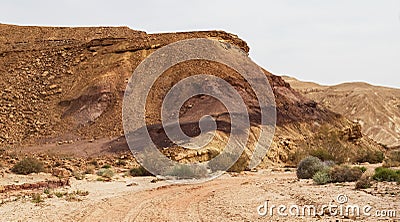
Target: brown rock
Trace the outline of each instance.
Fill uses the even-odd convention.
[[[67,169],[63,168],[54,168],[52,171],[52,175],[60,178],[66,178],[71,176],[70,170],[69,172]]]

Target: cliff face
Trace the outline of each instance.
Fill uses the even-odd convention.
[[[123,141],[116,139],[123,136],[121,117],[123,95],[128,79],[140,62],[157,49],[170,43],[189,38],[210,38],[220,40],[236,46],[248,53],[249,47],[245,42],[234,35],[221,31],[151,34],[122,27],[70,28],[42,27],[25,27],[0,24],[0,31],[0,142],[0,146],[22,146],[28,148],[33,145],[54,143],[62,141],[80,141],[103,138],[109,141],[104,149],[111,151],[127,149]],[[268,159],[274,162],[288,162],[293,154],[305,144],[320,144],[322,139],[314,135],[323,127],[332,132],[342,132],[343,136],[338,139],[340,144],[350,149],[382,149],[377,145],[352,129],[358,129],[356,124],[304,97],[290,87],[283,79],[264,70],[275,94],[277,110],[277,130],[273,145],[268,155]],[[247,83],[236,73],[227,67],[211,62],[193,61],[175,67],[165,73],[162,81],[158,81],[146,105],[148,124],[160,124],[159,112],[163,96],[169,87],[184,77],[196,72],[210,73],[217,68],[220,77],[232,84],[236,89],[241,91],[247,105],[254,103],[254,93],[248,89]],[[192,121],[197,119],[193,116],[207,115],[210,110],[217,115],[225,112],[224,107],[210,97],[200,97],[189,100],[182,109],[182,115]],[[252,122],[257,129],[257,107],[249,107],[250,113],[254,112],[256,117]],[[220,131],[222,140],[226,139],[228,132]],[[167,143],[163,146],[173,147]],[[350,157],[353,152],[347,152]]]

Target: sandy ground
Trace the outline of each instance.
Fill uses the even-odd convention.
[[[375,221],[379,220],[392,221],[400,221],[400,203],[399,186],[391,183],[378,183],[372,188],[360,191],[354,189],[354,183],[331,184],[320,186],[313,184],[311,180],[297,180],[294,171],[286,172],[282,169],[276,170],[264,170],[257,172],[248,172],[240,174],[226,174],[214,180],[204,183],[183,185],[179,184],[171,184],[165,181],[151,183],[152,177],[121,177],[111,182],[106,182],[90,180],[71,180],[71,186],[60,190],[73,191],[79,190],[89,191],[89,195],[80,197],[81,201],[68,201],[63,198],[45,198],[43,203],[35,204],[28,198],[22,198],[4,203],[0,205],[1,221],[336,221],[337,218],[341,221]],[[314,205],[318,213],[323,205],[334,204],[340,206],[357,205],[361,208],[366,205],[371,206],[371,216],[362,215],[358,217],[351,215],[346,216],[325,214],[321,216],[279,216],[276,208],[265,216],[260,216],[256,209],[267,201],[269,209],[272,205],[284,205],[288,207],[295,205],[302,207],[306,205]],[[396,210],[396,217],[378,217],[374,214],[383,210]],[[337,199],[337,195],[345,195],[348,201],[340,205]],[[266,208],[260,208],[261,213]]]

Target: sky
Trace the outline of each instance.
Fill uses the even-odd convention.
[[[250,47],[250,57],[257,63],[274,74],[292,76],[299,79],[329,85],[357,81],[367,82],[372,84],[400,88],[400,0],[342,0],[328,1],[306,0],[276,0],[252,1],[222,0],[218,1],[204,0],[198,1],[172,0],[110,1],[98,0],[80,1],[76,0],[64,1],[39,0],[35,1],[8,0],[0,2],[0,23],[24,25],[65,26],[128,26],[133,29],[145,31],[149,33],[203,30],[223,30],[237,35],[246,41]]]

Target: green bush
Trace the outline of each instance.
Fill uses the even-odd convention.
[[[323,161],[323,164],[324,166],[329,168],[335,166],[336,164],[334,161],[330,160],[325,160],[327,161]]]
[[[107,164],[104,165],[100,168],[109,169],[111,168],[111,165]]]
[[[327,170],[321,170],[314,174],[314,176],[312,178],[315,184],[322,185],[329,183],[331,180],[329,173],[329,169],[325,169]]]
[[[366,153],[357,159],[357,162],[362,163],[368,162],[369,163],[373,164],[380,163],[384,160],[384,153],[380,151],[367,151]]]
[[[81,173],[76,171],[73,171],[72,174],[73,177],[78,180],[83,180],[85,178],[84,174]]]
[[[97,175],[100,176],[107,178],[109,178],[109,179],[113,177],[114,176],[114,172],[110,169],[102,168],[98,171],[97,170]]]
[[[228,168],[227,171],[230,172],[241,172],[245,170],[248,165],[248,159],[245,154],[242,154],[235,162],[236,154],[225,153],[212,159],[208,164],[211,170],[214,172]],[[235,163],[231,166],[229,166],[233,163]]]
[[[300,161],[297,168],[296,174],[299,179],[309,179],[313,177],[315,173],[316,173],[324,168],[324,166],[321,160],[316,157],[310,156],[307,157]]]
[[[343,165],[341,166],[336,166],[332,167],[329,174],[332,181],[333,182],[353,182],[359,180],[363,174],[361,170],[356,168],[350,168],[349,166]]]
[[[171,170],[170,174],[171,176],[175,176],[180,179],[190,179],[195,177],[196,176],[192,169],[188,166],[184,165],[177,165]]]
[[[129,170],[129,174],[132,176],[152,176],[152,174],[146,170],[143,166],[139,166],[139,167],[132,168]]]
[[[359,167],[361,166],[359,166],[358,166],[354,167],[354,168],[359,170],[363,173],[367,171],[367,168],[364,166]]]
[[[373,176],[373,179],[377,181],[381,181],[396,182],[400,182],[400,170],[395,170],[388,168],[383,167],[379,167],[375,169],[375,172]]]
[[[323,161],[333,160],[335,159],[333,155],[327,150],[325,149],[320,148],[315,150],[314,150],[310,152],[310,155],[318,158]]]
[[[366,189],[371,187],[372,186],[371,181],[372,180],[368,177],[362,177],[362,178],[358,180],[355,186],[356,189]]]
[[[40,193],[32,193],[31,195],[32,201],[33,203],[38,204],[44,202],[44,201]]]
[[[43,172],[44,170],[44,164],[40,161],[34,158],[28,157],[15,164],[12,168],[11,171],[17,174],[21,174],[26,175],[32,173],[36,173]]]

